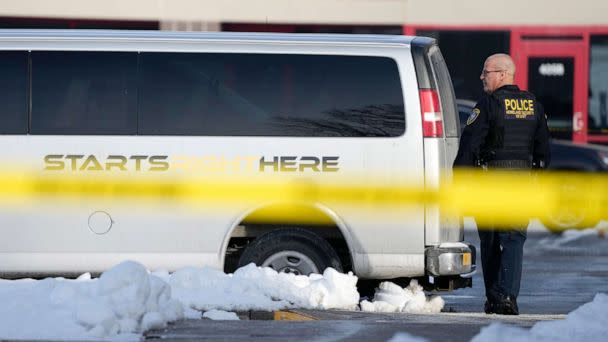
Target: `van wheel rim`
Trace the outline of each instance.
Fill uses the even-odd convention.
[[[319,273],[318,267],[315,264],[310,258],[302,253],[295,251],[282,251],[272,255],[263,262],[262,267],[270,267],[280,273],[289,273],[299,275],[308,275],[312,273]]]
[[[555,226],[559,228],[573,228],[580,224],[585,218],[583,214],[574,212],[570,210],[564,210],[558,214],[550,216],[550,222]]]

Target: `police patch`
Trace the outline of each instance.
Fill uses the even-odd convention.
[[[468,118],[467,121],[467,125],[469,125],[473,123],[479,115],[480,114],[480,110],[478,108],[474,108],[472,112]]]

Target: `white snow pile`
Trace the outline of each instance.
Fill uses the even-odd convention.
[[[38,281],[27,279],[12,281],[0,279],[0,339],[47,339],[70,340],[97,340],[113,336],[129,339],[138,339],[142,332],[149,329],[164,327],[167,322],[182,318],[184,313],[181,303],[171,298],[171,289],[163,280],[148,273],[144,267],[135,262],[124,262],[102,274],[99,279],[92,280],[89,274],[85,274],[75,280],[68,280],[61,278],[49,278]]]
[[[177,271],[170,275],[166,274],[156,273],[170,285],[173,292],[173,296],[189,308],[205,311],[216,309],[228,311],[265,310],[269,311],[288,308],[325,309],[355,309],[359,300],[359,294],[356,287],[357,279],[352,273],[344,274],[338,272],[331,268],[326,269],[323,275],[315,274],[307,276],[283,273],[279,273],[272,269],[257,267],[252,263],[239,269],[232,274],[226,274],[221,271],[210,268],[185,268]]]
[[[0,339],[44,339],[71,340],[140,339],[143,332],[150,329],[165,327],[167,323],[183,318],[201,318],[201,313],[192,309],[206,311],[202,316],[211,319],[239,319],[235,313],[225,311],[248,310],[273,310],[285,308],[338,309],[355,309],[360,298],[356,288],[357,278],[352,273],[344,274],[328,268],[323,275],[299,276],[277,272],[269,268],[259,268],[252,264],[244,267],[231,274],[208,268],[184,268],[172,274],[165,272],[150,273],[139,263],[126,261],[103,273],[99,279],[91,279],[90,274],[85,274],[75,280],[60,278],[9,280],[0,280]]]
[[[360,297],[356,286],[358,278],[351,273],[343,274],[328,267],[322,275],[314,274],[307,276],[279,273],[269,268],[261,268],[251,264],[241,268],[231,275],[211,268],[184,268],[171,274],[165,271],[150,273],[139,263],[126,261],[105,272],[97,279],[91,279],[91,275],[87,273],[75,280],[60,278],[8,280],[0,280],[0,339],[91,340],[105,340],[110,339],[133,340],[141,339],[142,333],[150,329],[163,328],[169,322],[184,318],[201,318],[205,318],[217,320],[239,320],[234,311],[259,310],[269,311],[288,308],[325,309],[342,309],[357,310]],[[427,301],[422,288],[415,280],[405,289],[387,281],[381,284],[375,295],[374,302],[365,301],[360,304],[364,311],[435,313],[440,311],[444,304],[440,296]]]
[[[545,321],[537,323],[529,330],[500,323],[494,323],[487,327],[482,328],[480,333],[471,340],[472,342],[497,341],[562,341],[566,342],[575,341],[605,341],[608,336],[608,295],[603,293],[597,293],[592,302],[585,304],[571,312],[567,315],[566,319],[557,321]]]
[[[403,288],[391,282],[382,282],[376,290],[373,302],[365,300],[361,302],[361,310],[367,312],[395,312],[418,313],[440,313],[444,306],[444,302],[442,298],[438,296],[427,299],[422,287],[416,280],[411,280],[408,287]]]

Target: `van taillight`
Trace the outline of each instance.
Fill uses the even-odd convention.
[[[436,90],[432,89],[421,89],[419,92],[421,106],[421,110],[423,130],[423,137],[443,137],[443,118],[438,94]]]

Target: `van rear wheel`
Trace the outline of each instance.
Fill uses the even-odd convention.
[[[584,222],[584,217],[576,216],[567,216],[563,215],[559,217],[553,216],[547,217],[541,220],[544,226],[552,233],[557,234],[561,234],[564,230],[571,229],[580,229],[585,227]]]
[[[312,273],[317,273],[321,274],[326,268],[331,267],[340,272],[343,271],[339,257],[335,251],[329,243],[318,235],[308,230],[297,228],[290,228],[271,231],[259,237],[247,246],[240,258],[238,266],[241,267],[251,263],[264,267],[270,267],[278,272],[291,273],[298,275],[308,275]]]
[[[575,198],[577,193],[583,193],[590,190],[580,184],[566,182],[560,185],[558,189],[565,200],[565,204],[552,212],[547,214],[541,221],[546,228],[553,233],[560,234],[567,229],[578,229],[595,225],[596,223],[589,222],[589,214],[585,211],[590,207],[591,203],[582,203]],[[575,203],[574,201],[576,201],[577,206],[568,205],[570,202]]]

